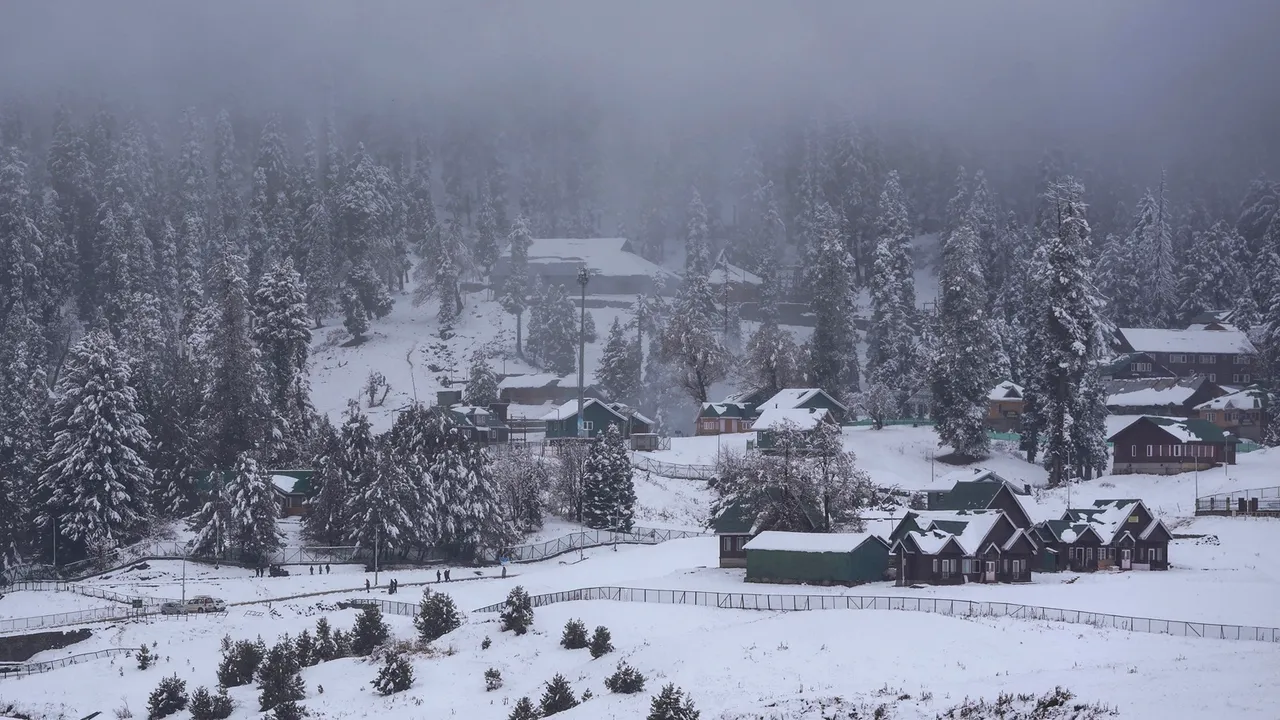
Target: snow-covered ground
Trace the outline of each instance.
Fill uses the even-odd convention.
[[[68,592],[53,593],[44,592],[18,591],[0,594],[0,620],[77,611],[109,607],[120,607],[120,605],[109,600],[94,598]]]

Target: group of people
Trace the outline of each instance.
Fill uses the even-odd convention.
[[[317,565],[310,566],[309,570],[311,575],[320,574],[330,574],[330,564],[326,564],[321,566]]]

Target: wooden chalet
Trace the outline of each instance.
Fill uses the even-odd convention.
[[[779,432],[791,431],[800,433],[799,448],[807,447],[812,435],[822,426],[837,426],[833,416],[826,408],[790,409],[769,408],[763,411],[753,422],[751,427],[756,433],[756,448],[763,452],[773,452],[778,449]]]
[[[790,388],[781,390],[754,408],[758,415],[770,410],[795,410],[799,409],[810,410],[824,409],[828,411],[836,424],[842,424],[847,418],[849,412],[848,408],[837,400],[829,393],[819,388]]]
[[[763,531],[745,543],[746,582],[793,584],[836,585],[848,586],[884,580],[888,569],[889,545],[885,539],[872,533],[808,533]]]
[[[704,402],[695,422],[695,436],[750,432],[752,425],[752,416],[751,407],[744,403],[722,402],[718,403]]]
[[[1203,375],[1183,378],[1152,378],[1108,381],[1105,386],[1106,407],[1114,415],[1157,415],[1179,417],[1195,417],[1197,405],[1228,393],[1220,386]]]
[[[1013,432],[1017,430],[1023,410],[1024,392],[1023,387],[1010,381],[1004,381],[991,390],[988,395],[988,408],[984,423],[988,429],[998,432]]]
[[[1109,363],[1101,367],[1100,372],[1103,381],[1144,379],[1155,378],[1176,378],[1176,374],[1158,362],[1150,354],[1139,352],[1121,354]]]
[[[1248,385],[1256,379],[1256,349],[1245,333],[1232,326],[1219,323],[1191,329],[1120,328],[1116,332],[1116,349],[1122,353],[1144,353],[1180,377],[1203,376],[1214,382]]]
[[[1199,470],[1206,470],[1220,464],[1235,464],[1238,439],[1224,432],[1222,428],[1206,420],[1194,418],[1187,419],[1145,416],[1138,418],[1108,438],[1114,446],[1112,474],[1143,474],[1166,475]]]
[[[746,544],[760,532],[772,530],[801,531],[806,533],[815,532],[822,527],[822,517],[818,509],[804,502],[790,497],[780,489],[772,488],[753,502],[736,500],[723,506],[711,521],[711,529],[718,538],[719,550],[719,566],[723,568],[745,568],[747,563]]]
[[[1234,436],[1260,442],[1269,418],[1272,401],[1271,394],[1255,385],[1242,390],[1215,398],[1195,406],[1195,416],[1213,424]]]
[[[1166,570],[1169,566],[1168,547],[1173,535],[1163,522],[1154,516],[1140,499],[1102,499],[1094,502],[1091,507],[1066,510],[1061,518],[1037,524],[1033,531],[1043,550],[1039,564],[1040,569],[1048,571],[1067,570],[1086,572],[1112,568],[1123,570]]]
[[[269,470],[270,478],[280,509],[281,517],[300,517],[308,514],[311,500],[314,492],[311,482],[314,471],[310,470]]]
[[[962,511],[995,510],[1002,511],[1017,528],[1030,529],[1033,522],[1021,499],[1031,495],[1030,485],[1019,486],[1007,480],[991,470],[979,468],[971,470],[959,470],[942,477],[938,484],[944,487],[949,484],[949,489],[931,490],[925,495],[928,511]]]
[[[503,378],[498,382],[499,398],[504,403],[524,405],[541,405],[549,403],[560,404],[570,400],[576,400],[578,393],[578,383],[576,373],[564,376],[547,373],[536,373],[521,375],[511,375]],[[596,386],[588,384],[584,390],[584,397],[604,398],[602,391]]]
[[[527,251],[527,273],[529,278],[540,277],[544,285],[565,285],[576,293],[578,271],[585,267],[591,274],[588,291],[596,295],[621,295],[632,299],[638,294],[673,295],[680,288],[681,276],[637,254],[627,238],[533,238]],[[501,254],[490,273],[490,287],[497,289],[503,288],[512,271],[510,249]]]
[[[652,433],[653,421],[623,403],[610,403],[594,398],[588,398],[583,401],[583,425],[587,437],[594,438],[610,425],[617,425],[624,438],[628,438],[634,433]],[[578,436],[578,404],[576,399],[564,403],[542,417],[546,424],[546,437],[549,441],[553,439],[574,438]]]
[[[909,511],[891,535],[890,563],[895,570],[897,585],[1017,582],[1028,582],[1039,547],[1029,530],[1018,527],[1002,510],[973,510],[951,512]]]

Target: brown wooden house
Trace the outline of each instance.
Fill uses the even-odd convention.
[[[1107,409],[1114,415],[1157,415],[1177,417],[1195,417],[1197,405],[1228,393],[1220,386],[1203,375],[1184,378],[1155,378],[1107,381],[1104,389]]]
[[[997,510],[1004,512],[1017,528],[1031,529],[1032,521],[1020,498],[1030,496],[1030,486],[1025,484],[1020,487],[988,469],[974,468],[970,470],[960,470],[944,476],[939,481],[944,485],[950,481],[950,490],[930,490],[926,495],[928,511],[954,511]]]
[[[1227,434],[1217,425],[1202,419],[1179,419],[1147,416],[1139,418],[1111,436],[1109,440],[1114,446],[1112,474],[1149,474],[1166,475],[1198,470],[1205,470],[1224,463],[1235,464],[1237,439]]]
[[[1176,378],[1176,374],[1158,362],[1150,354],[1139,352],[1133,352],[1120,355],[1100,369],[1101,376],[1104,381],[1161,378]]]
[[[1016,526],[1003,511],[995,510],[977,510],[952,512],[909,512],[891,534],[891,567],[895,568],[897,585],[1015,582],[1030,582],[1033,562],[1038,552],[1037,544],[1029,532]]]
[[[1224,431],[1238,437],[1260,442],[1268,419],[1268,412],[1272,405],[1270,393],[1255,386],[1218,397],[1195,406],[1195,416],[1215,425]]]
[[[1228,325],[1215,324],[1193,329],[1122,328],[1117,330],[1116,347],[1122,353],[1144,353],[1180,377],[1205,376],[1212,382],[1242,384],[1248,384],[1256,380],[1256,349],[1245,333]]]
[[[741,433],[750,432],[752,425],[752,415],[750,407],[743,403],[724,402],[716,403],[704,402],[695,423],[695,435],[716,435],[728,433]]]
[[[1140,499],[1105,499],[1095,501],[1091,507],[1068,509],[1060,519],[1039,523],[1034,530],[1046,554],[1041,556],[1042,569],[1047,571],[1066,570],[1085,572],[1114,568],[1121,570],[1164,570],[1169,568],[1168,546],[1172,536],[1167,527],[1153,515]]]
[[[988,396],[988,408],[984,423],[988,429],[998,432],[1013,432],[1018,429],[1023,409],[1024,400],[1023,395],[1024,391],[1022,387],[1009,380],[1001,383],[991,390]]]

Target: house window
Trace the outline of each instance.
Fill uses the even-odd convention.
[[[1216,457],[1216,446],[1209,445],[1211,446],[1207,446],[1207,456],[1211,458]]]
[[[963,574],[970,574],[974,572],[973,565],[973,560],[968,558],[964,558],[962,562]]]
[[[1208,372],[1207,377],[1210,382],[1216,382],[1216,374],[1214,373],[1209,373]]]
[[[1131,445],[1130,457],[1138,457],[1138,446],[1134,445]]]
[[[1199,356],[1199,364],[1216,364],[1216,355],[1207,355],[1203,354]]]
[[[1135,524],[1139,522],[1139,516],[1135,514],[1128,517],[1128,523]]]
[[[721,552],[726,553],[731,552],[733,547],[733,538],[729,536],[721,536]]]
[[[935,558],[932,563],[933,565],[933,572],[937,573],[939,569],[939,560]]]
[[[1182,446],[1176,446],[1172,446],[1172,455],[1175,457],[1182,457]]]
[[[583,421],[583,427],[585,431],[589,432],[593,431],[594,427],[593,421]]]
[[[1086,562],[1093,562],[1094,549],[1091,547],[1085,549],[1086,555]]]
[[[1251,380],[1251,375],[1247,373],[1242,374],[1233,374],[1233,382],[1238,383],[1248,384]]]
[[[1161,561],[1161,548],[1152,548],[1150,551],[1150,560],[1153,562],[1157,562]]]
[[[1234,355],[1234,364],[1239,365],[1245,365],[1249,363],[1249,357],[1246,355]]]
[[[1134,364],[1134,370],[1137,372],[1148,372],[1152,370],[1152,364],[1148,362],[1138,362]]]
[[[1170,364],[1187,364],[1187,355],[1183,354],[1170,354]]]
[[[1153,445],[1148,445],[1147,448],[1147,454],[1146,452],[1147,457],[1153,457],[1155,454]]]
[[[1211,412],[1206,412],[1204,418],[1206,421],[1213,422],[1215,421],[1215,413]]]

